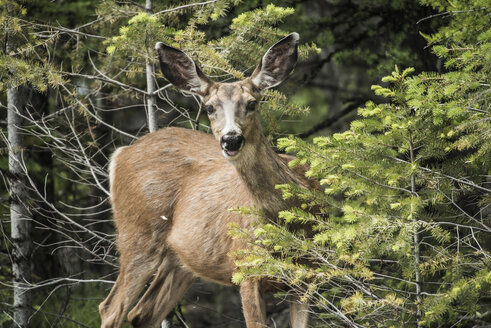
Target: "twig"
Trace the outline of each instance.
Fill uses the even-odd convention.
[[[176,7],[175,8],[167,9],[160,11],[154,14],[154,15],[158,15],[170,12],[175,11],[182,9],[188,8],[193,6],[197,6],[211,4],[217,2],[217,0],[212,0],[208,1],[199,3],[193,3]]]
[[[108,38],[101,36],[82,32],[78,31],[83,28],[94,24],[102,20],[102,18],[100,18],[92,22],[90,22],[74,29],[67,28],[62,26],[55,26],[43,24],[35,23],[25,20],[18,18],[18,20],[29,25],[38,27],[49,28],[56,30],[62,33],[71,34],[69,33],[87,37],[105,40]]]
[[[491,189],[488,189],[480,186],[471,182],[470,182],[457,178],[438,172],[432,170],[428,168],[420,166],[418,166],[418,168],[431,173],[445,177],[457,182],[476,188],[482,190],[486,192],[491,193]],[[397,161],[402,162],[407,164],[411,164],[410,163],[404,160],[394,157],[391,158]]]
[[[65,72],[61,71],[58,73],[64,74],[69,76],[82,77],[91,80],[97,80],[116,85],[121,87],[124,89],[130,89],[145,95],[147,94],[147,92],[143,90],[127,84],[125,84],[121,82],[108,77],[102,73],[94,67],[98,73],[102,75],[102,77],[97,76],[70,72]]]
[[[417,21],[416,24],[418,24],[423,21],[437,17],[447,15],[451,15],[460,13],[464,13],[471,12],[479,10],[485,10],[488,8],[486,7],[482,7],[480,8],[467,10],[457,11],[448,11],[432,15],[428,16]]]

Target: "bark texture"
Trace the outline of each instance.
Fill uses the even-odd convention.
[[[18,114],[24,109],[26,93],[22,88],[12,88],[7,91],[8,113],[9,167],[10,177],[10,194],[11,202],[10,207],[11,229],[12,253],[13,294],[13,311],[14,327],[20,327],[25,328],[29,327],[29,320],[32,312],[31,299],[31,292],[29,285],[31,278],[31,272],[30,268],[31,260],[32,244],[30,236],[31,226],[31,220],[24,202],[28,199],[23,177],[24,173],[22,166],[23,160],[22,155],[22,151],[24,147],[24,138],[21,130],[22,124],[22,117]]]

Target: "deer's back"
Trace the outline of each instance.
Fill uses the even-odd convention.
[[[222,155],[217,142],[211,135],[204,133],[181,128],[166,128],[144,136],[130,146],[119,148],[114,154],[110,164],[111,198],[116,219],[141,216],[145,213],[151,221],[155,216],[171,218],[179,198],[184,194],[190,194],[192,188],[202,184],[210,185],[210,189],[215,184],[227,183],[222,178],[236,179],[234,169]]]

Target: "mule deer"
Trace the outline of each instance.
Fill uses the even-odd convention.
[[[276,154],[268,144],[262,130],[256,107],[263,90],[280,84],[291,72],[297,60],[298,33],[292,33],[275,44],[267,51],[251,76],[241,81],[230,83],[217,83],[210,80],[184,52],[159,42],[156,47],[163,75],[178,89],[200,96],[209,116],[214,137],[205,133],[179,128],[166,128],[144,136],[130,146],[117,149],[110,162],[111,199],[118,236],[117,243],[120,254],[120,273],[109,295],[99,307],[103,327],[120,327],[124,316],[137,299],[149,279],[155,274],[153,282],[127,316],[133,327],[158,327],[196,277],[226,285],[231,285],[231,277],[236,269],[228,254],[231,250],[244,248],[243,241],[235,240],[228,235],[229,222],[248,228],[254,220],[228,211],[238,206],[260,208],[273,219],[279,211],[294,205],[284,200],[274,185],[291,182],[305,186],[312,184],[305,178],[303,169],[290,170],[287,164],[293,157]],[[249,280],[239,286],[247,328],[266,327],[266,315],[262,296],[266,282]],[[308,324],[308,308],[295,299],[291,304],[290,319],[293,328],[305,328]]]

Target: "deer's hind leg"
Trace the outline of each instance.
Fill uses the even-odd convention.
[[[99,310],[101,318],[101,328],[113,328],[121,327],[126,314],[130,308],[135,302],[147,282],[155,271],[160,262],[161,255],[157,253],[151,254],[144,253],[140,254],[121,254],[120,259],[120,272],[115,284],[107,297],[99,306]]]
[[[191,284],[194,278],[193,274],[182,267],[177,263],[172,254],[168,254],[164,258],[150,286],[137,304],[128,315],[128,319],[133,327],[160,327],[161,323],[182,297]]]

